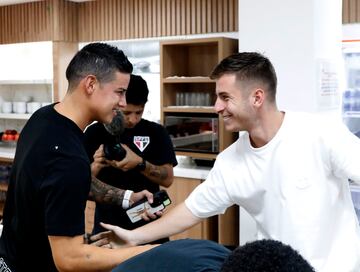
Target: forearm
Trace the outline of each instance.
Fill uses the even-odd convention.
[[[55,263],[59,271],[109,271],[125,260],[152,248],[154,246],[144,246],[130,247],[115,249],[102,248],[91,245],[83,244],[81,236],[71,237],[49,236],[49,239]]]
[[[104,203],[109,204],[120,205],[121,207],[124,198],[125,190],[109,185],[101,181],[94,176],[92,176],[92,179],[90,192],[89,196],[98,203]]]
[[[144,244],[156,240],[167,237],[182,232],[199,223],[203,220],[195,216],[194,216],[186,206],[184,201],[166,213],[160,218],[150,223],[143,226],[132,231],[132,236],[135,237],[135,244]]]
[[[142,174],[150,180],[155,183],[165,187],[168,187],[172,184],[173,180],[173,168],[171,164],[166,164],[158,166],[146,161],[146,167],[144,171],[142,171]]]

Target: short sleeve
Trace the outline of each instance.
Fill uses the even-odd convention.
[[[86,203],[90,188],[91,181],[90,168],[88,163],[84,160],[80,158],[73,158],[72,160],[64,159],[56,161],[49,172],[48,170],[49,175],[45,177],[41,187],[41,194],[43,194],[45,213],[45,222],[46,230],[48,235],[74,236],[84,233],[85,222],[84,213]]]

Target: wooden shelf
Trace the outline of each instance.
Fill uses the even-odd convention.
[[[24,85],[41,84],[52,84],[53,80],[51,79],[26,79],[24,80],[0,80],[0,84],[3,85]]]
[[[214,67],[224,58],[233,53],[238,52],[238,40],[222,37],[212,37],[214,38],[170,40],[160,42],[161,111],[161,120],[164,125],[166,117],[210,118],[208,119],[218,119],[216,130],[218,134],[216,146],[220,152],[233,143],[236,138],[236,134],[226,131],[223,122],[215,110],[213,106],[216,100],[215,87],[215,81],[210,79],[209,76]],[[208,153],[204,153],[204,147],[201,151],[185,152],[176,150],[176,154],[203,159],[215,159],[218,154]],[[201,101],[198,106],[188,106],[198,104],[187,101],[187,94],[204,94],[207,99],[203,99],[203,107],[201,107]],[[190,131],[189,136],[198,134],[198,131]],[[183,95],[185,96],[184,100],[178,98]],[[190,148],[183,148],[183,150],[190,150]],[[211,142],[208,146],[215,145]],[[185,130],[183,135],[187,135]],[[210,130],[215,128],[211,127]]]
[[[215,81],[210,79],[209,77],[173,77],[163,78],[163,83],[200,83],[215,83]]]
[[[180,151],[176,151],[176,155],[181,156],[188,156],[197,159],[216,159],[217,155],[218,154],[208,153],[190,152]]]
[[[163,112],[169,113],[173,112],[174,113],[210,113],[217,114],[214,109],[214,107],[196,107],[182,106],[176,107],[178,106],[168,106],[170,107],[165,107],[163,108]]]
[[[31,114],[24,114],[8,113],[0,113],[0,119],[11,119],[22,120],[26,120],[30,118]]]

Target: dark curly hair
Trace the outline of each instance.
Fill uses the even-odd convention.
[[[315,272],[311,265],[295,250],[293,248],[278,241],[272,240],[260,240],[251,242],[236,248],[227,258],[223,264],[220,272]]]
[[[126,92],[126,98],[127,104],[130,104],[140,106],[138,105],[144,106],[148,100],[148,98],[149,90],[146,82],[141,76],[137,75],[131,74],[129,85]]]

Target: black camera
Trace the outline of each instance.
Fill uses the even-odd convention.
[[[122,145],[118,143],[116,144],[104,144],[104,148],[103,148],[105,156],[106,159],[110,160],[114,160],[119,161],[123,160],[126,155],[126,151],[122,146]]]

